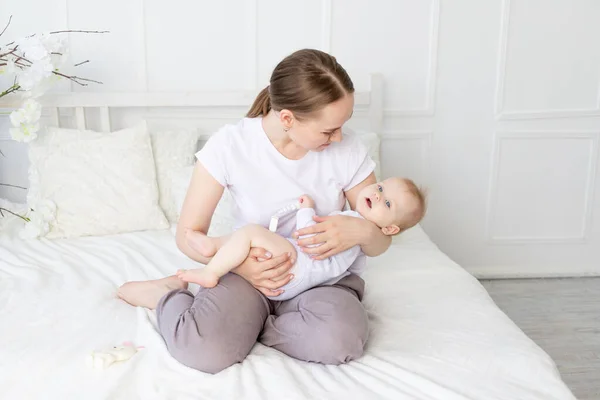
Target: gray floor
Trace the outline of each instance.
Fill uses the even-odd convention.
[[[600,278],[583,278],[579,279],[534,279],[481,281],[496,303],[521,329],[554,359],[564,380],[579,400],[600,400]]]

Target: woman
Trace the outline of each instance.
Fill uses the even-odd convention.
[[[334,57],[316,50],[300,50],[283,59],[273,71],[269,86],[259,94],[247,116],[236,125],[228,125],[215,134],[197,154],[198,161],[182,209],[176,235],[178,248],[190,258],[205,264],[209,260],[186,242],[186,232],[203,235],[207,232],[213,213],[225,187],[229,189],[236,205],[237,227],[252,223],[268,226],[272,214],[306,192],[314,198],[319,216],[342,209],[346,200],[354,210],[358,193],[367,185],[375,183],[374,164],[356,137],[342,134],[342,127],[352,114],[354,103],[353,82]],[[357,275],[349,275],[334,284],[311,289],[290,300],[278,302],[268,299],[282,292],[280,288],[293,278],[289,271],[294,262],[288,255],[271,255],[258,248],[234,272],[224,276],[214,289],[203,289],[195,296],[175,276],[153,281],[127,283],[120,288],[120,296],[130,304],[156,309],[159,328],[171,354],[183,364],[207,373],[216,373],[244,359],[257,340],[297,359],[328,364],[344,363],[361,356],[368,334],[367,315],[361,302],[365,282]],[[342,216],[316,218],[317,224],[295,233],[293,217],[279,221],[278,232],[287,237],[304,237],[298,242],[302,250],[322,260],[358,244],[368,256],[378,256],[390,246],[390,239],[372,224],[362,219]]]

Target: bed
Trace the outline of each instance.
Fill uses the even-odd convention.
[[[365,354],[361,359],[339,367],[314,364],[294,360],[258,343],[244,362],[216,375],[204,374],[181,365],[171,357],[157,332],[154,312],[129,306],[115,297],[115,289],[126,281],[162,277],[192,263],[176,249],[172,229],[73,239],[28,241],[9,237],[7,226],[0,242],[0,340],[3,348],[0,360],[0,397],[10,399],[305,399],[363,398],[396,399],[574,399],[560,377],[552,360],[498,309],[478,281],[440,252],[419,226],[400,236],[385,255],[370,260],[366,277],[367,289],[364,302],[370,317],[370,337]],[[144,347],[130,360],[103,370],[86,369],[85,358],[91,351],[115,345],[128,340]]]
[[[175,227],[97,236],[57,239],[21,240],[17,234],[21,221],[9,216],[0,221],[0,399],[256,399],[470,399],[474,400],[515,399],[563,400],[575,398],[562,381],[553,361],[504,314],[496,306],[479,282],[440,251],[419,225],[397,237],[389,250],[382,256],[370,259],[365,277],[367,288],[364,302],[370,318],[370,337],[363,357],[346,365],[328,366],[294,360],[260,344],[256,345],[245,361],[215,375],[208,375],[181,365],[170,356],[156,328],[156,317],[153,311],[131,307],[116,297],[116,287],[127,281],[161,278],[181,268],[190,268],[196,265],[176,248],[173,234]],[[115,96],[82,93],[72,96],[55,96],[45,100],[55,124],[60,122],[57,107],[75,107],[74,119],[77,125],[85,125],[84,107],[101,107],[101,125],[109,130],[108,107],[194,106],[221,105],[232,107],[248,103],[249,97],[228,95],[216,96],[134,94]],[[111,347],[127,341],[144,347],[130,359],[101,370],[87,368],[85,360],[92,351]],[[381,79],[373,79],[370,92],[357,96],[357,106],[365,106],[365,116],[374,131],[381,131],[382,111]],[[21,204],[3,204],[17,211]]]

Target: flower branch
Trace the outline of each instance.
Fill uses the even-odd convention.
[[[0,97],[2,97],[19,90],[19,85],[13,84],[13,86],[12,86],[3,92],[0,93]]]
[[[70,76],[60,73],[56,71],[53,71],[53,74],[66,78],[82,86],[86,86],[88,85],[80,82],[79,81],[79,80],[87,82],[97,83],[98,84],[102,84],[102,82],[97,81],[89,79],[79,77],[75,76]]]
[[[12,14],[9,18],[9,19],[6,25],[2,31],[1,33],[0,31],[0,36],[2,36],[5,32],[9,26],[12,20]]]
[[[0,182],[0,186],[5,186],[9,187],[18,188],[26,190],[27,188],[16,185],[1,183]]]
[[[49,34],[71,33],[83,33],[98,34],[111,33],[108,31],[103,31],[83,30],[59,30],[61,31],[57,31],[49,32]]]
[[[31,221],[30,218],[23,216],[5,208],[1,207],[0,208],[0,216],[4,217],[3,211],[5,211],[25,221],[25,222],[29,222]]]
[[[81,86],[87,86],[91,84],[103,84],[100,81],[86,78],[66,72],[63,68],[68,59],[68,49],[63,39],[63,34],[104,34],[110,31],[90,30],[59,30],[41,34],[35,33],[21,38],[0,47],[0,74],[15,76],[12,85],[4,90],[0,89],[0,98],[20,92],[24,101],[21,107],[10,114],[10,120],[13,127],[9,129],[10,134],[14,141],[29,142],[36,139],[40,129],[41,105],[36,99],[41,96],[57,81],[62,78],[67,79]],[[37,204],[24,215],[19,214],[5,208],[0,208],[0,215],[4,217],[3,210],[28,222],[26,229],[29,236],[35,237],[42,232],[47,232],[55,216],[56,207],[50,200],[42,204]],[[0,33],[0,37],[6,32],[12,21],[11,15],[6,25]],[[0,183],[0,186],[27,189],[21,186]],[[89,59],[73,65],[75,67],[88,63]],[[0,155],[4,155],[0,150]]]

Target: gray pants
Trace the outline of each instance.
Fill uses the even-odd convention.
[[[257,341],[297,359],[327,364],[340,364],[361,357],[368,335],[368,322],[366,312],[361,302],[364,289],[364,281],[356,275],[347,276],[335,285],[316,287],[286,301],[270,301],[242,278],[231,273],[223,277],[214,289],[201,289],[196,296],[187,290],[174,290],[165,295],[160,301],[156,309],[159,329],[172,356],[185,365],[207,373],[216,373],[236,363],[243,361]]]

